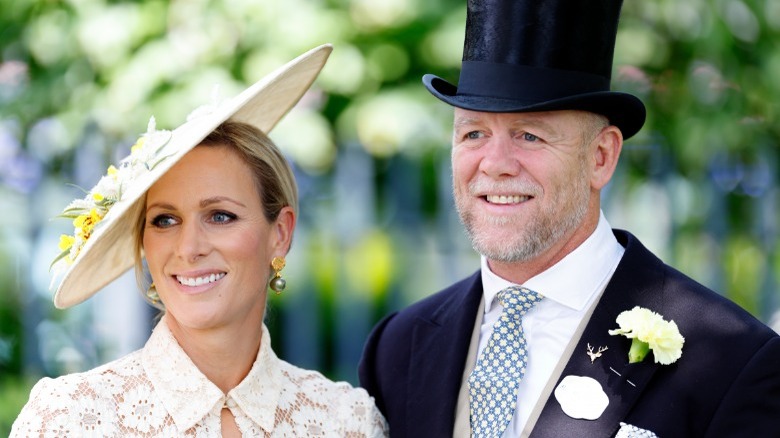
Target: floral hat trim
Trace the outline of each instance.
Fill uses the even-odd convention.
[[[151,117],[146,131],[131,148],[131,154],[123,159],[117,167],[111,164],[106,173],[91,190],[87,191],[84,198],[72,201],[58,217],[72,219],[74,227],[73,235],[61,235],[58,246],[61,252],[52,262],[50,270],[56,273],[66,271],[78,258],[82,249],[114,205],[121,200],[133,182],[143,175],[149,172],[171,155],[160,156],[160,152],[171,139],[172,133],[167,130],[157,130],[155,118]]]

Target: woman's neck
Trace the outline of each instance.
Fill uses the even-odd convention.
[[[166,315],[162,322],[167,324],[174,337],[185,352],[195,365],[206,377],[226,394],[240,383],[250,371],[255,361],[261,345],[262,335],[262,319],[241,325],[238,324],[205,330],[194,329],[182,326],[170,315]]]

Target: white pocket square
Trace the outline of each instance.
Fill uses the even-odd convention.
[[[621,422],[620,425],[621,426],[615,438],[658,438],[656,434],[648,430],[643,429],[626,423]]]

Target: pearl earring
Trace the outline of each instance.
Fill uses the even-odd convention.
[[[281,277],[281,271],[285,266],[286,263],[284,257],[274,257],[271,262],[271,266],[274,271],[274,275],[269,282],[269,287],[276,292],[277,295],[282,293],[286,286],[286,280]]]

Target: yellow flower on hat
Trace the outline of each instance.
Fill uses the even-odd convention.
[[[58,246],[61,252],[62,251],[69,251],[75,240],[75,237],[68,235],[61,235],[60,237],[60,241]]]
[[[667,321],[659,314],[642,307],[637,306],[630,310],[621,312],[616,320],[620,328],[608,331],[610,335],[622,335],[633,340],[629,353],[629,363],[641,362],[649,351],[652,350],[655,362],[666,365],[673,363],[681,357],[684,338],[680,333],[675,321]]]
[[[140,137],[136,143],[132,146],[131,147],[131,154],[135,154],[139,152],[143,147],[145,142],[145,138],[144,137]]]
[[[82,237],[85,240],[87,240],[95,226],[103,217],[105,212],[96,208],[93,208],[85,214],[79,215],[73,222],[77,235]]]

